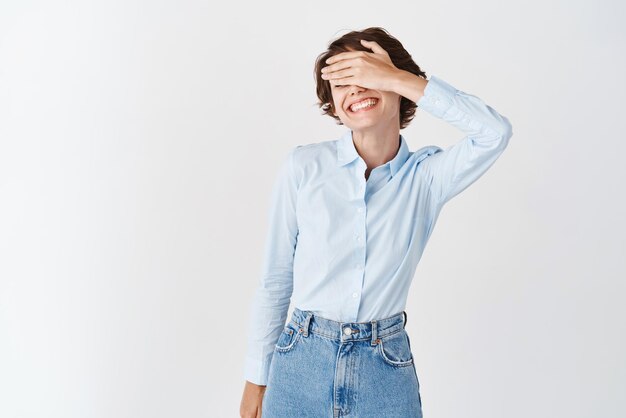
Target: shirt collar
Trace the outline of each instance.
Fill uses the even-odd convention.
[[[337,146],[337,165],[342,166],[348,164],[360,157],[355,147],[352,137],[352,130],[349,130],[343,134],[338,141]],[[400,147],[394,158],[386,163],[390,168],[392,177],[399,170],[406,161],[410,153],[407,143],[404,137],[400,133]]]

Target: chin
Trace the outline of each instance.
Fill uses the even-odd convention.
[[[344,122],[345,125],[353,127],[354,128],[352,129],[373,127],[381,124],[382,120],[381,119],[377,117],[378,118],[364,118],[360,120],[358,120],[350,119],[346,124],[345,120]]]
[[[368,124],[365,123],[361,124],[353,124],[347,125],[349,124],[343,124],[347,127],[354,131],[364,131],[369,130],[373,128],[376,128],[380,125],[375,123]]]

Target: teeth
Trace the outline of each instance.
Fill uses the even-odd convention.
[[[376,99],[366,99],[350,106],[350,109],[354,112],[367,107],[370,107],[376,104],[378,100]]]

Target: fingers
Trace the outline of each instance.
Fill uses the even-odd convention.
[[[387,53],[377,42],[373,41],[361,40],[361,42],[365,47],[369,48],[375,53],[381,54],[388,55]]]
[[[331,85],[337,86],[341,86],[355,84],[356,79],[354,75],[347,75],[343,77],[335,76],[331,79],[328,80]]]
[[[349,68],[344,69],[336,71],[329,72],[325,72],[321,74],[321,78],[325,80],[335,80],[351,76],[353,71]]]
[[[339,70],[346,69],[351,67],[352,62],[346,60],[342,60],[342,61],[334,63],[335,64],[324,66],[321,70],[322,74],[333,72],[335,72]]]
[[[346,52],[342,52],[338,54],[332,56],[328,58],[325,62],[329,64],[346,59],[354,58],[368,54],[364,51],[348,51]]]
[[[354,58],[361,56],[366,56],[368,52],[362,51],[345,51],[332,56],[326,59],[326,64],[331,64],[342,60]],[[375,53],[383,54],[388,56],[388,54],[377,42],[373,41],[361,40],[361,43],[366,47],[371,49]]]
[[[336,87],[348,86],[357,84],[354,78],[355,77],[348,77],[340,79],[328,81],[330,84]]]

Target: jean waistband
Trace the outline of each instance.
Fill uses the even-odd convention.
[[[366,322],[341,322],[318,316],[311,311],[304,310],[294,307],[291,318],[291,322],[298,327],[302,329],[302,334],[306,337],[309,332],[316,333],[332,339],[343,341],[348,341],[371,340],[373,345],[379,343],[377,339],[400,331],[405,328],[407,315],[405,311],[395,314],[390,317]]]

